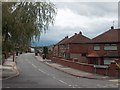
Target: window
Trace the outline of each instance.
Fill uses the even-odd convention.
[[[115,44],[105,44],[104,49],[105,50],[117,50],[117,45]]]
[[[95,44],[94,46],[94,50],[100,50],[100,48],[99,44]]]
[[[109,64],[115,59],[108,58],[104,58],[104,64]]]
[[[86,53],[82,53],[81,56],[86,56]]]

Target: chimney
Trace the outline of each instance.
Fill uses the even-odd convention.
[[[67,38],[68,38],[68,36],[64,37]]]
[[[82,35],[82,32],[80,30],[79,34]]]
[[[111,26],[111,29],[114,29],[114,26]]]
[[[77,33],[74,34],[77,35]]]

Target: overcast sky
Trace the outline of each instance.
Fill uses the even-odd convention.
[[[93,38],[98,35],[110,29],[110,28],[113,24],[113,20],[115,28],[118,28],[118,3],[116,2],[83,2],[85,3],[79,2],[54,2],[55,6],[56,4],[57,11],[57,15],[55,19],[55,23],[54,26],[50,26],[48,31],[47,32],[42,34],[39,42],[33,44],[38,45],[50,45],[55,44],[65,37],[66,36],[71,36],[75,34],[73,33],[79,33],[81,31],[83,34],[84,35],[92,39]]]

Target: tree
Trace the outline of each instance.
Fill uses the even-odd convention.
[[[50,2],[3,2],[2,5],[2,26],[3,44],[3,51],[11,51],[15,49],[15,47],[23,48],[27,48],[29,45],[32,39],[35,37],[35,39],[39,40],[40,36],[42,32],[47,30],[49,25],[54,23],[56,13],[56,9],[54,4]]]

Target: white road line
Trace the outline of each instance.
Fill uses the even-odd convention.
[[[27,60],[26,61],[31,64],[34,68],[37,68],[37,70],[38,70],[43,73],[48,75],[49,76],[51,75],[47,73],[40,69],[39,70],[38,67],[31,62]],[[61,80],[59,80],[55,77],[53,75],[52,79],[53,78],[61,82],[62,83],[67,85],[71,87],[72,86],[72,88],[76,88],[73,86],[68,84],[68,83],[65,82]],[[74,85],[77,86],[79,85]]]
[[[109,81],[118,83],[119,81],[119,79],[112,79],[114,80],[109,80]]]
[[[61,80],[59,80],[60,82],[68,85],[67,83]]]
[[[68,85],[71,86],[73,85]]]
[[[44,70],[38,69],[40,72],[45,73],[47,72],[42,71]]]
[[[31,62],[29,60],[28,63],[29,63],[35,68],[39,71],[43,73],[48,75],[49,77],[49,74],[48,74],[42,70],[41,69],[37,69],[39,68]]]
[[[35,68],[37,68],[37,66],[33,64],[31,65]]]
[[[53,76],[54,80],[55,79],[57,78]]]

